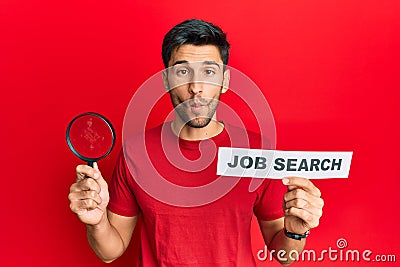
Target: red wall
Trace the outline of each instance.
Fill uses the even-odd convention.
[[[74,180],[74,167],[81,162],[68,150],[65,140],[65,129],[70,119],[83,111],[95,111],[106,115],[113,123],[118,132],[117,148],[120,144],[124,112],[135,90],[148,78],[162,68],[160,49],[163,35],[175,24],[185,19],[196,17],[215,22],[227,32],[232,45],[230,65],[242,71],[255,81],[266,96],[276,119],[278,148],[286,150],[332,150],[355,151],[349,179],[317,181],[326,203],[320,226],[310,234],[307,248],[319,251],[330,248],[336,249],[337,238],[346,238],[349,249],[370,249],[376,254],[396,254],[400,262],[398,175],[398,142],[399,50],[399,2],[395,0],[379,1],[283,1],[162,1],[61,1],[1,0],[0,7],[1,162],[2,172],[0,201],[2,205],[0,255],[0,266],[104,266],[91,251],[85,239],[85,229],[70,211],[67,197],[70,185]],[[110,177],[117,153],[117,149],[99,164],[105,176]],[[134,255],[134,248],[130,247],[129,252],[110,266],[128,266]],[[254,228],[254,253],[263,248],[258,228]],[[360,266],[366,264],[325,261],[321,265]],[[267,262],[259,262],[259,266],[276,266]],[[295,266],[315,266],[310,263],[299,263]]]

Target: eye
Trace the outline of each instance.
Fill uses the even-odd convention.
[[[182,76],[187,75],[189,71],[186,69],[180,69],[176,71],[176,74]]]
[[[214,75],[215,73],[215,71],[211,69],[207,69],[206,71],[205,69],[205,73],[208,75]]]

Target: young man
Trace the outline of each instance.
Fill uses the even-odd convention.
[[[242,179],[225,195],[205,205],[172,205],[154,198],[141,186],[140,181],[151,180],[157,175],[174,184],[188,188],[204,186],[218,179],[216,172],[216,156],[208,166],[195,171],[185,170],[170,162],[164,152],[163,142],[177,143],[177,152],[194,164],[208,151],[216,152],[215,147],[232,146],[231,136],[248,136],[250,148],[260,148],[260,136],[218,121],[215,115],[221,94],[227,90],[229,82],[229,70],[225,69],[229,56],[229,45],[225,35],[219,27],[201,20],[188,20],[177,25],[165,35],[162,50],[163,59],[166,69],[164,73],[164,85],[170,95],[175,114],[174,120],[146,132],[146,148],[150,158],[156,160],[154,176],[145,160],[135,150],[137,139],[132,139],[120,155],[109,188],[95,163],[93,168],[81,164],[76,168],[77,180],[71,187],[69,196],[71,209],[87,227],[88,241],[99,258],[106,262],[111,262],[123,254],[129,243],[139,215],[143,221],[140,238],[141,242],[140,258],[135,266],[256,266],[251,249],[250,225],[253,213],[257,217],[264,240],[269,249],[301,252],[305,244],[305,239],[310,229],[318,226],[322,213],[323,201],[319,190],[307,179],[296,177],[285,178],[281,181],[265,179],[256,190],[249,192],[250,179]],[[286,255],[287,260],[278,259],[285,266],[293,261]],[[177,199],[181,197],[165,190],[166,195]]]

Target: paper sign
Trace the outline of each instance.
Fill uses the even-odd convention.
[[[289,176],[296,176],[311,179],[338,178],[348,178],[351,162],[353,152],[326,152],[304,151],[286,151],[272,150],[250,149],[238,148],[220,147],[218,153],[217,175],[241,177],[264,178],[270,178],[279,179]]]

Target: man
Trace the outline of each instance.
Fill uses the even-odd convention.
[[[167,33],[163,41],[162,54],[166,69],[163,76],[164,84],[170,95],[175,114],[174,120],[146,132],[146,146],[150,159],[158,161],[153,167],[158,170],[151,176],[147,164],[135,149],[137,138],[131,140],[119,157],[109,189],[96,164],[93,168],[81,164],[76,168],[77,180],[71,187],[69,196],[71,209],[87,227],[88,241],[99,258],[106,262],[111,262],[123,254],[129,243],[139,215],[142,219],[140,256],[136,266],[255,266],[255,261],[251,251],[250,228],[253,213],[257,217],[264,240],[269,249],[302,252],[309,229],[317,227],[322,213],[323,201],[319,190],[307,179],[296,177],[285,178],[280,181],[265,179],[256,190],[249,192],[250,179],[243,178],[225,195],[207,204],[188,206],[173,205],[156,199],[143,189],[140,181],[152,179],[157,174],[174,184],[186,187],[200,187],[217,180],[215,159],[207,166],[196,171],[185,170],[172,164],[165,155],[161,136],[171,143],[178,141],[177,150],[190,162],[196,162],[204,152],[220,147],[234,145],[228,135],[248,136],[250,147],[260,147],[260,136],[218,121],[215,114],[221,94],[227,90],[229,82],[229,70],[225,68],[229,57],[229,45],[225,35],[219,27],[201,20],[188,20],[177,25]],[[278,259],[285,266],[293,261],[286,255],[287,260]],[[171,195],[177,199],[182,196]]]

